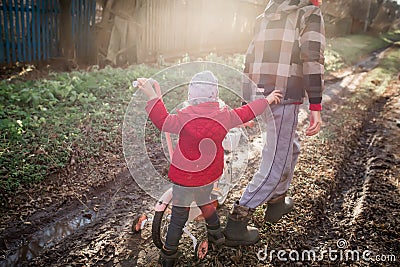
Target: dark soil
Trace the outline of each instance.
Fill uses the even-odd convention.
[[[302,152],[290,193],[296,202],[296,209],[274,225],[268,225],[263,222],[263,206],[256,210],[252,224],[260,228],[261,241],[254,246],[237,248],[222,248],[217,251],[212,249],[204,260],[198,261],[194,259],[189,237],[183,237],[178,266],[280,266],[284,265],[335,266],[396,266],[392,254],[399,262],[400,250],[399,182],[400,138],[400,81],[393,80],[384,93],[352,102],[341,96],[361,93],[343,89],[337,94],[331,88],[327,92],[333,99],[324,104],[324,130],[320,137],[306,138],[302,135]],[[157,266],[158,251],[151,242],[148,227],[138,234],[132,234],[131,225],[134,218],[143,213],[151,214],[154,201],[139,188],[125,166],[122,151],[116,151],[103,162],[95,164],[90,170],[74,166],[50,178],[47,182],[26,190],[16,197],[1,217],[0,226],[0,266]],[[385,262],[358,260],[331,259],[326,256],[320,260],[309,261],[293,260],[282,261],[274,254],[271,259],[259,257],[266,248],[268,253],[272,250],[301,251],[313,249],[317,251],[332,249],[343,252],[347,249],[360,252],[371,251],[373,256],[386,255]],[[247,183],[245,179],[231,193],[226,202],[218,211],[224,223],[228,211]],[[259,158],[256,153],[247,167],[246,177],[252,177],[259,164]],[[308,122],[307,118],[300,123],[299,130],[303,131]],[[332,86],[338,85],[344,77],[340,77]],[[204,232],[202,227],[197,234]]]

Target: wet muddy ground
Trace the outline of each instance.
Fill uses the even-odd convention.
[[[194,259],[189,237],[183,237],[179,266],[197,265],[202,266],[255,266],[308,265],[398,266],[400,249],[399,183],[400,137],[400,81],[393,80],[381,94],[353,102],[349,102],[350,95],[358,94],[357,85],[368,75],[368,71],[376,65],[379,55],[374,55],[362,69],[358,68],[344,72],[327,85],[323,116],[326,130],[317,138],[302,138],[302,153],[290,193],[296,202],[296,209],[275,225],[265,225],[262,220],[262,206],[257,210],[252,224],[260,228],[262,240],[255,246],[243,248],[223,248],[218,251],[211,250],[203,261],[198,261]],[[148,225],[140,234],[132,234],[131,225],[134,217],[143,213],[150,214],[155,200],[146,195],[136,184],[125,167],[122,155],[117,155],[107,167],[116,175],[107,175],[97,185],[85,184],[84,179],[91,175],[83,171],[66,177],[67,171],[58,183],[56,176],[48,185],[48,190],[34,190],[26,196],[16,199],[14,212],[9,211],[1,218],[0,249],[0,266],[157,266],[158,251],[151,242]],[[326,255],[320,260],[303,261],[296,256],[306,250],[319,252],[330,249],[337,251],[335,260]],[[226,221],[225,215],[239,195],[247,182],[245,178],[230,194],[224,206],[218,208],[222,221]],[[371,251],[373,260],[346,258],[344,254],[349,251],[353,254]],[[246,177],[251,177],[258,165],[259,158],[256,152],[250,160]],[[284,262],[274,254],[269,258],[271,250],[293,252]],[[299,130],[303,131],[309,121],[303,109]],[[378,262],[376,256],[380,256],[386,260]],[[201,235],[204,229],[200,229],[196,234]],[[63,182],[68,185],[63,189]]]

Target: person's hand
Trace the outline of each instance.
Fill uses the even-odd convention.
[[[159,84],[154,80],[149,79],[145,78],[138,78],[137,80],[138,84],[138,88],[140,89],[148,96],[149,100],[153,99],[158,97],[158,96],[153,87],[153,83],[159,90]]]
[[[269,94],[266,98],[269,104],[276,104],[280,103],[282,96],[283,98],[281,91],[277,90],[275,90]]]
[[[306,131],[306,136],[311,136],[315,135],[320,131],[322,123],[321,112],[319,111],[310,111],[310,124],[307,130]]]

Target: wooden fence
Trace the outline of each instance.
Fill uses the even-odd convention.
[[[147,59],[162,55],[167,58],[181,55],[185,53],[194,54],[204,54],[212,52],[244,52],[246,49],[252,37],[255,18],[261,13],[265,6],[253,3],[255,2],[235,0],[200,0],[192,1],[188,0],[184,1],[180,0],[158,0],[154,1],[145,1],[140,8],[142,15],[138,24],[141,28],[138,32],[139,36],[138,51],[138,56],[139,60],[143,54]]]
[[[214,52],[245,52],[252,36],[255,19],[264,10],[266,1],[240,0],[117,0],[110,8],[111,17],[115,19],[113,31],[119,34],[111,35],[109,48],[119,49],[111,52],[112,56],[119,55],[126,52],[126,58],[132,57],[139,62],[154,61],[161,56],[165,58],[178,57],[184,54],[199,55]],[[121,32],[125,32],[127,36],[121,36]],[[104,39],[99,42],[104,45]],[[110,49],[108,49],[108,56],[110,56]],[[102,48],[104,55],[106,50]]]

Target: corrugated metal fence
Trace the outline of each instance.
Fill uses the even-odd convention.
[[[56,57],[60,55],[59,39],[60,41],[59,21],[60,9],[59,0],[2,0],[0,6],[0,63],[28,62],[35,61],[46,60],[52,57]],[[81,56],[89,52],[94,47],[88,40],[91,36],[90,26],[94,25],[96,0],[72,0],[71,11],[73,36],[77,55]]]

